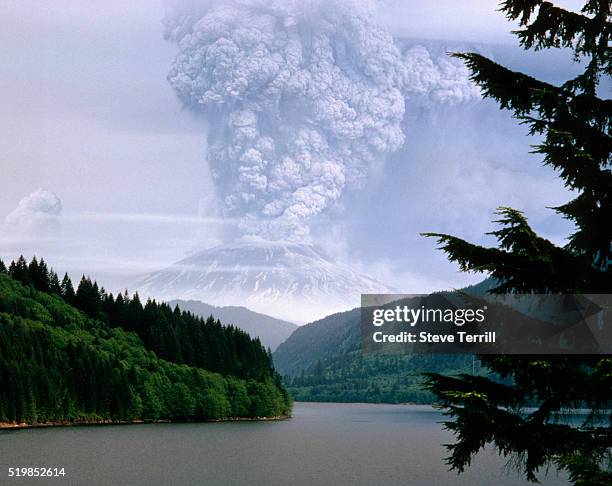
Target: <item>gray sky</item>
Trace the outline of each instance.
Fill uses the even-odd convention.
[[[39,189],[56,193],[62,204],[60,232],[41,232],[0,226],[0,258],[13,259],[20,253],[44,255],[58,271],[89,272],[112,285],[127,277],[166,265],[197,249],[215,244],[222,222],[196,219],[201,202],[213,193],[206,160],[206,129],[203,122],[182,107],[165,78],[177,48],[163,39],[163,4],[153,1],[7,1],[3,2],[0,38],[0,89],[4,97],[0,109],[0,222],[17,207],[21,199]],[[545,207],[563,202],[568,196],[551,172],[526,153],[531,142],[507,113],[499,113],[493,104],[483,104],[408,120],[405,149],[389,158],[385,167],[363,191],[349,196],[331,238],[320,236],[329,251],[402,290],[415,292],[463,284],[478,279],[460,274],[432,244],[417,235],[422,231],[449,231],[478,240],[489,229],[492,210],[499,204],[512,204],[527,211],[537,228],[560,243],[567,227]],[[565,78],[567,62],[559,62],[559,55],[527,56],[513,46],[516,40],[508,33],[510,26],[495,9],[496,2],[481,0],[462,2],[447,0],[428,2],[383,0],[379,16],[395,36],[447,40],[457,43],[501,44],[491,52],[512,66],[532,68],[552,80]]]
[[[465,1],[447,0],[420,1],[416,0],[381,0],[380,17],[395,34],[403,34],[413,37],[429,39],[458,40],[477,42],[484,42],[514,44],[514,38],[509,32],[513,27],[496,9],[501,2],[497,0],[471,0]],[[573,0],[557,0],[553,3],[559,6],[577,11],[584,2]]]
[[[206,146],[201,124],[183,109],[165,80],[166,72],[174,54],[174,47],[163,40],[162,21],[163,9],[160,3],[143,1],[86,3],[77,1],[19,2],[4,4],[3,14],[6,27],[0,33],[0,57],[3,66],[11,66],[0,74],[0,88],[4,94],[0,119],[0,164],[1,170],[0,219],[14,209],[21,198],[40,188],[57,193],[63,204],[62,232],[55,241],[35,235],[6,235],[1,250],[2,256],[13,258],[17,252],[43,253],[59,267],[78,271],[108,269],[110,274],[133,272],[141,266],[155,266],[181,256],[193,244],[194,234],[193,222],[149,217],[143,221],[122,221],[120,216],[109,217],[103,213],[133,213],[196,216],[199,199],[209,191],[208,172],[204,159]],[[166,245],[159,244],[159,234],[164,234]]]

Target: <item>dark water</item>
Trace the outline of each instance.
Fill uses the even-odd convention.
[[[506,466],[506,461],[490,451],[482,453],[468,471],[460,476],[448,471],[442,459],[446,451],[439,445],[452,439],[436,422],[442,418],[439,413],[425,406],[296,403],[292,420],[280,422],[252,422],[73,427],[0,431],[0,484],[52,484],[115,485],[154,484],[185,485],[203,484],[278,485],[361,485],[492,485],[499,486],[528,484]],[[65,478],[49,479],[7,478],[8,466],[32,466],[65,467]],[[553,472],[542,483],[548,485],[568,484]]]

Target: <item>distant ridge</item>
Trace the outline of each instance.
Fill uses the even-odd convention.
[[[312,371],[318,362],[325,362],[358,351],[360,347],[360,307],[348,311],[330,315],[301,327],[276,349],[273,356],[275,367],[282,375],[294,376],[304,372]],[[484,296],[491,289],[498,285],[494,279],[488,278],[478,283],[459,290],[475,296]]]
[[[184,300],[176,299],[167,303],[173,307],[177,305],[183,310],[188,311],[198,316],[205,318],[211,315],[220,320],[225,324],[231,324],[247,332],[253,337],[259,337],[263,345],[270,348],[273,351],[293,333],[298,327],[296,324],[253,311],[245,307],[239,306],[225,306],[221,307],[215,306],[196,300]]]

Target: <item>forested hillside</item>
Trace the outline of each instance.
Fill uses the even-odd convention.
[[[0,422],[18,422],[130,420],[203,420],[236,417],[280,416],[290,412],[291,401],[272,365],[269,352],[263,349],[259,341],[233,327],[224,327],[217,321],[197,318],[176,308],[150,301],[143,306],[137,295],[130,298],[125,294],[114,298],[89,279],[83,278],[75,291],[67,275],[61,282],[42,260],[28,263],[21,258],[7,267],[0,262]]]
[[[360,348],[360,308],[335,314],[297,329],[273,354],[276,369],[284,376],[285,383],[296,400],[307,401],[392,403],[414,402],[419,403],[431,403],[434,399],[433,394],[422,387],[423,372],[436,372],[449,374],[479,372],[486,373],[485,369],[480,369],[478,360],[473,361],[472,356],[430,355],[400,355],[364,354]],[[463,290],[474,295],[483,294],[492,282],[485,281],[478,285]]]
[[[340,402],[396,403],[431,403],[435,400],[432,393],[423,389],[423,372],[442,372],[450,374],[469,373],[486,373],[485,369],[480,367],[480,362],[469,355],[399,355],[365,354],[358,350],[317,362],[314,367],[293,376],[285,375],[285,383],[294,398],[301,401]]]
[[[317,363],[326,361],[334,357],[345,354],[358,349],[360,344],[360,309],[356,308],[349,311],[333,314],[324,318],[300,327],[283,343],[277,348],[273,355],[275,367],[281,374],[294,376],[305,371],[312,371]]]

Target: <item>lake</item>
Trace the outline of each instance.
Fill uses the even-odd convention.
[[[61,427],[0,431],[0,484],[64,484],[110,485],[159,484],[188,485],[202,484],[273,485],[357,485],[361,484],[426,486],[459,485],[489,485],[502,486],[530,484],[506,466],[506,460],[489,451],[480,454],[467,472],[461,475],[448,471],[443,459],[446,453],[441,444],[451,442],[453,437],[437,424],[444,416],[429,406],[399,405],[296,403],[292,420],[277,422],[249,422]],[[64,467],[66,474],[64,478],[9,479],[7,475],[9,466],[27,466]],[[542,480],[545,485],[568,484],[554,472]]]

